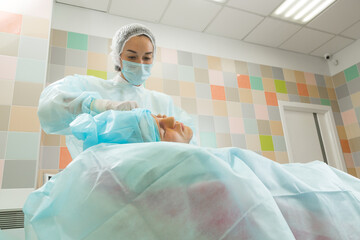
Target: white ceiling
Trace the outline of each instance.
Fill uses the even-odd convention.
[[[269,15],[285,0],[228,0],[224,3],[216,3],[209,0],[96,0],[56,0],[56,2],[97,10],[113,15],[176,27],[220,36],[239,40],[250,43],[321,57],[326,53],[334,54],[360,38],[360,0],[338,0],[319,15],[305,25],[301,25],[274,18]]]

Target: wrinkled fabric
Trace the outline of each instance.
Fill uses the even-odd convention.
[[[84,141],[83,148],[84,150],[99,143],[117,143],[122,144],[131,143],[154,142],[161,141],[158,127],[150,111],[146,109],[137,108],[130,111],[118,111],[108,110],[93,117],[89,114],[79,114],[74,121],[69,124],[73,135],[78,139]]]
[[[163,142],[133,144],[102,144],[91,147],[82,153],[63,170],[42,187],[31,194],[28,198],[23,209],[25,216],[25,228],[27,239],[73,239],[114,239],[165,240],[260,239],[290,240],[295,239],[357,239],[360,234],[360,180],[320,162],[313,162],[306,164],[279,164],[250,151],[236,148],[210,149],[186,144]]]
[[[83,143],[71,135],[71,131],[69,125],[79,114],[86,113],[93,115],[98,114],[90,109],[91,102],[95,99],[109,99],[115,101],[136,101],[139,107],[149,109],[154,115],[163,114],[176,117],[174,118],[192,128],[194,134],[190,143],[196,144],[196,132],[195,125],[192,119],[186,112],[175,106],[171,97],[165,94],[139,87],[134,86],[125,81],[118,75],[110,80],[105,80],[92,76],[75,75],[69,76],[53,83],[44,89],[40,97],[39,103],[38,114],[42,129],[49,134],[56,134],[67,135],[66,142],[68,148],[73,159],[83,150]]]

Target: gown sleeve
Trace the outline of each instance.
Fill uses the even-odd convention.
[[[102,98],[99,92],[90,89],[96,89],[90,85],[92,81],[82,76],[75,75],[73,76],[68,76],[47,86],[41,94],[39,102],[38,114],[41,126],[46,133],[51,134],[62,134],[66,135],[71,133],[69,125],[79,114],[84,113],[95,114],[90,109],[91,102],[95,99]]]

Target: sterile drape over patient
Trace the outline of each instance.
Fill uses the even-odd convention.
[[[24,208],[27,239],[105,239],[137,239],[141,240],[178,239],[210,240],[215,239],[305,239],[357,239],[360,235],[360,189],[359,180],[319,162],[314,162],[307,164],[279,164],[250,151],[236,148],[210,149],[186,144],[163,142],[153,143],[121,144],[100,144],[89,148],[82,153],[61,172],[52,178],[49,182],[29,196]]]

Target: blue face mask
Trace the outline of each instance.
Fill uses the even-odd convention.
[[[144,83],[146,79],[150,76],[153,64],[142,64],[128,61],[122,60],[123,67],[122,67],[121,71],[125,78],[130,84],[135,85],[140,85]]]

